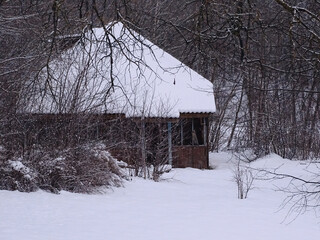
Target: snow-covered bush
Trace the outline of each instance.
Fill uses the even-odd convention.
[[[21,158],[20,158],[13,160],[3,161],[0,165],[0,189],[3,190],[16,190],[26,192],[30,192],[35,191],[38,189],[37,182],[38,184],[37,174],[31,169],[23,164]]]
[[[122,182],[126,175],[117,164],[117,161],[109,153],[103,144],[84,144],[71,149],[67,149],[59,151],[45,150],[38,146],[26,153],[23,158],[19,158],[15,160],[11,160],[3,161],[0,167],[0,189],[26,191],[26,192],[35,191],[39,188],[50,192],[57,193],[62,190],[81,193],[90,193],[97,192],[100,187],[118,187],[122,185]]]

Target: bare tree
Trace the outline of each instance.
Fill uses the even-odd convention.
[[[245,199],[247,198],[249,193],[253,188],[253,184],[256,179],[257,171],[254,169],[250,167],[250,163],[252,160],[245,155],[239,155],[235,154],[234,156],[236,157],[236,162],[235,162],[232,170],[233,172],[233,181],[236,183],[237,187],[238,199]]]
[[[299,175],[281,171],[281,166],[277,168],[273,169],[255,169],[258,173],[258,178],[261,180],[269,180],[276,181],[280,180],[279,184],[275,184],[277,188],[276,190],[284,193],[286,196],[281,205],[281,209],[288,209],[287,217],[292,217],[294,219],[305,212],[310,210],[314,211],[318,214],[320,205],[319,203],[320,189],[319,178],[320,180],[319,169],[319,162],[313,161],[307,165],[304,176]],[[280,183],[283,179],[284,184]]]

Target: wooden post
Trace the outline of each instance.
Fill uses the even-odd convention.
[[[204,136],[204,145],[207,145],[207,123],[206,118],[203,118],[204,123],[204,127],[203,131],[204,135],[203,138]]]
[[[180,120],[180,133],[181,141],[181,145],[183,145],[183,120]]]
[[[192,145],[194,145],[194,139],[192,135],[194,134],[194,118],[192,118],[192,130],[191,135]]]
[[[194,129],[194,118],[192,118],[192,132]]]
[[[172,126],[171,122],[168,122],[168,147],[169,161],[169,165],[172,165]]]
[[[145,125],[145,120],[144,115],[141,120],[141,134],[140,139],[141,137],[141,150],[142,164],[143,170],[144,178],[145,180],[147,176],[146,163],[146,142]]]

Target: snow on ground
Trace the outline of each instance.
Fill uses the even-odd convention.
[[[73,240],[98,240],[102,239],[115,240],[126,240],[130,239],[147,240],[195,240],[217,239],[230,240],[268,240],[272,239],[287,240],[318,240],[320,236],[320,221],[311,210],[290,223],[285,218],[287,210],[278,210],[285,195],[283,192],[277,192],[273,190],[276,181],[255,182],[255,189],[251,190],[248,199],[242,200],[237,200],[237,192],[235,183],[231,181],[233,164],[230,155],[225,153],[211,155],[211,164],[215,165],[214,170],[176,169],[163,176],[164,180],[158,183],[138,178],[126,183],[124,188],[119,188],[100,195],[85,195],[62,192],[60,196],[40,191],[33,193],[27,193],[0,191],[0,240],[17,240],[21,239],[32,240]],[[289,170],[298,173],[308,166],[297,162],[290,162],[275,155],[271,155],[254,163],[254,167],[266,167],[271,168],[280,166],[284,170]]]

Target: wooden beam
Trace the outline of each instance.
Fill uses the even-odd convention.
[[[184,135],[183,130],[183,120],[180,120],[180,133],[181,141],[181,145],[183,145],[183,139]]]
[[[169,165],[172,165],[172,123],[170,122],[168,122],[168,147],[169,161]]]
[[[209,117],[214,114],[212,113],[180,113],[180,118],[198,118]]]
[[[206,118],[203,118],[204,123],[203,126],[204,130],[203,128],[203,133],[204,145],[207,145],[207,123]]]

